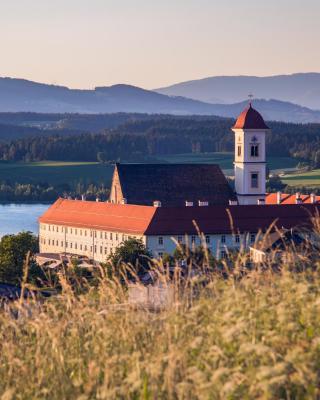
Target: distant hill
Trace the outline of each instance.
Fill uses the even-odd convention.
[[[128,85],[116,85],[108,87],[98,87],[92,90],[70,89],[66,87],[49,85],[18,79],[0,78],[0,113],[7,118],[0,122],[7,124],[15,124],[10,122],[11,115],[5,114],[9,112],[50,113],[77,113],[86,114],[135,113],[187,115],[212,115],[235,118],[243,109],[248,101],[242,101],[231,104],[212,104],[179,96],[170,96]],[[299,123],[320,122],[320,112],[288,102],[276,100],[255,100],[254,105],[263,115],[266,120],[273,120]],[[76,128],[82,130],[90,130],[94,123],[96,130],[117,125],[119,120],[125,120],[126,116],[116,116],[114,120],[100,116],[99,122],[95,116],[91,122],[87,117],[76,116],[71,123],[69,114],[68,119],[56,117],[41,118],[32,114],[26,117],[32,120],[25,125],[34,126],[42,129],[62,127],[69,129]],[[246,98],[246,94],[241,99]]]
[[[320,109],[320,73],[299,73],[290,75],[281,75],[265,77],[245,76],[218,76],[184,82],[163,88],[156,89],[155,91],[162,94],[174,96],[182,96],[201,101],[212,103],[234,103],[239,102],[247,97],[250,92],[254,94],[256,98],[271,99],[276,99],[297,104],[314,109]]]

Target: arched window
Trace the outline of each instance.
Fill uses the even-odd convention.
[[[255,144],[251,144],[251,153],[250,151],[251,157],[259,157],[259,145]]]

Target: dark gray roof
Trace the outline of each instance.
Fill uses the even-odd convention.
[[[227,205],[231,199],[235,201],[236,197],[219,166],[214,164],[116,164],[123,194],[129,204],[146,205],[152,205],[154,201],[161,201],[162,206],[184,206],[186,201],[193,201],[195,205],[199,201],[208,201],[210,205]]]

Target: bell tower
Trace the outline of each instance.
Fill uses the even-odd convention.
[[[248,108],[241,113],[232,129],[235,134],[235,157],[234,162],[235,184],[235,189],[239,204],[244,205],[263,203],[265,201],[266,185],[266,134],[269,130],[262,117],[252,106],[251,102]]]

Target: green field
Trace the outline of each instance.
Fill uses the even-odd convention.
[[[223,170],[229,170],[233,169],[234,153],[220,152],[218,153],[204,153],[198,154],[194,153],[184,154],[178,154],[162,156],[158,156],[156,160],[171,163],[215,163],[220,165]],[[299,160],[294,158],[288,157],[268,157],[267,161],[269,166],[270,170],[288,169],[295,168],[299,161]]]
[[[0,162],[0,181],[7,180],[20,183],[33,183],[44,182],[55,185],[67,183],[71,185],[81,182],[86,184],[93,183],[104,183],[109,184],[112,176],[113,166],[111,165],[103,165],[98,163],[80,162],[48,162],[17,163],[5,162]]]
[[[94,183],[97,184],[103,183],[108,186],[111,182],[113,169],[113,165],[106,164],[102,164],[95,162],[56,162],[50,161],[23,163],[6,162],[2,161],[0,164],[0,181],[8,181],[20,183],[36,183],[40,182],[54,185],[65,184],[74,185],[79,182],[86,184]],[[177,163],[214,163],[219,164],[222,169],[228,172],[233,169],[233,153],[205,153],[203,154],[180,154],[164,156],[160,156],[152,159],[152,162]],[[273,157],[268,159],[269,168],[273,170],[280,169],[294,168],[299,160],[286,157]]]
[[[284,183],[290,186],[294,186],[315,187],[320,187],[320,169],[316,169],[318,170],[309,171],[305,173],[298,174],[286,175],[282,178],[281,178]]]

